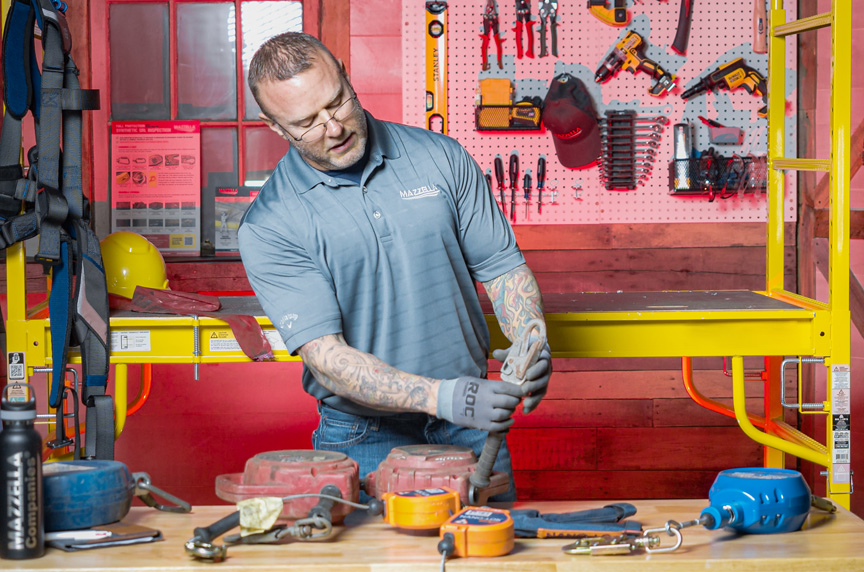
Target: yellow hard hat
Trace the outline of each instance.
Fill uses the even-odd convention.
[[[125,231],[118,231],[109,235],[100,242],[102,258],[105,268],[108,293],[131,299],[136,286],[141,286],[158,289],[168,289],[168,282],[165,262],[159,250],[149,241],[137,233]]]

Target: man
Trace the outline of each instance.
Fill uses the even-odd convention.
[[[476,292],[475,279],[485,286],[505,336],[516,341],[529,320],[543,317],[542,301],[535,278],[525,264],[510,227],[498,209],[479,167],[460,145],[448,137],[412,127],[379,121],[363,111],[341,63],[313,36],[288,32],[266,41],[250,62],[249,85],[262,111],[260,118],[291,145],[245,216],[239,231],[240,251],[252,288],[289,349],[304,359],[303,388],[319,401],[320,423],[312,438],[314,448],[345,452],[359,463],[361,477],[375,470],[394,446],[425,443],[463,445],[480,453],[487,431],[505,431],[513,424],[512,413],[527,390],[523,411],[531,411],[544,396],[552,368],[548,346],[523,387],[486,379],[489,334]],[[512,474],[509,452],[503,445],[494,469]],[[512,484],[509,493],[493,500],[515,500]],[[506,350],[499,350],[495,359],[506,359]]]

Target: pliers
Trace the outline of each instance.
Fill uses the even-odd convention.
[[[530,58],[534,58],[533,43],[533,27],[535,23],[531,17],[531,13],[530,0],[516,0],[515,4],[516,14],[516,21],[513,30],[515,35],[517,51],[517,58],[523,58],[522,30],[524,25],[527,37],[527,49],[524,54]]]
[[[539,57],[545,57],[549,55],[547,48],[547,18],[551,37],[551,51],[553,56],[558,57],[557,40],[557,0],[538,0],[538,12],[540,24],[540,52]]]
[[[490,35],[494,37],[497,51],[497,63],[499,69],[503,69],[502,60],[502,39],[499,32],[499,27],[498,8],[496,0],[487,0],[483,15],[482,40],[482,68],[484,71],[489,69],[488,59],[488,51]]]

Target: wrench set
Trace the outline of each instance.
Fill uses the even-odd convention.
[[[664,127],[669,122],[665,116],[644,117],[631,110],[622,111],[608,110],[598,123],[601,134],[600,179],[607,190],[631,190],[646,180],[652,172],[656,153]]]

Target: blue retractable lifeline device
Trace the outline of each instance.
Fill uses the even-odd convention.
[[[700,520],[706,529],[713,530],[724,528],[744,533],[765,534],[792,532],[800,529],[807,517],[811,506],[811,492],[802,475],[798,471],[776,468],[739,468],[720,471],[709,492],[710,505],[701,511]]]

